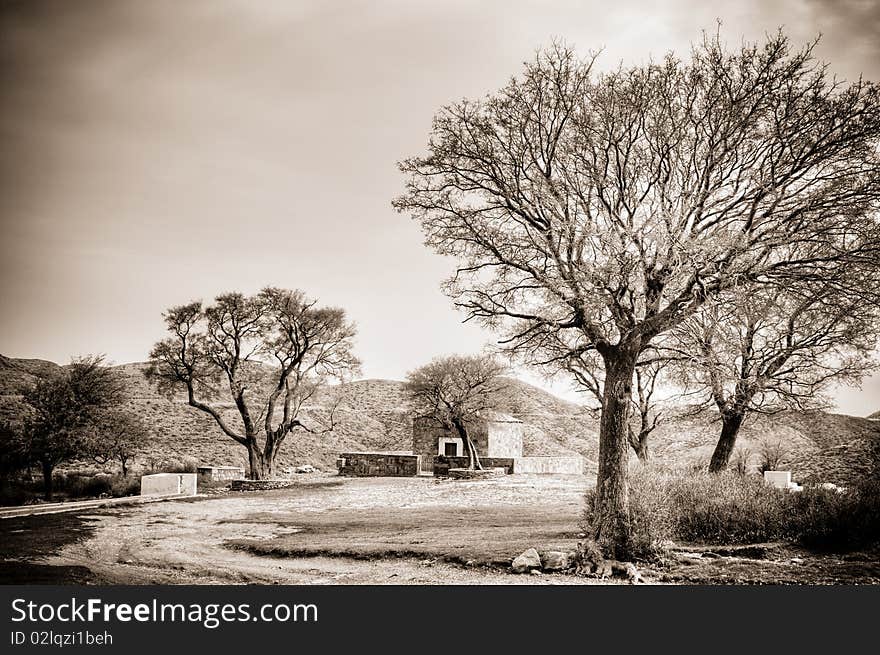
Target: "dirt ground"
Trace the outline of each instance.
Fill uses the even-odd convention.
[[[73,513],[4,519],[0,524],[0,581],[7,583],[178,584],[597,584],[599,580],[567,574],[515,575],[509,572],[509,561],[526,548],[573,549],[578,540],[584,491],[593,480],[579,476],[517,476],[479,481],[456,481],[427,478],[338,478],[334,476],[304,476],[293,488],[259,493],[230,493],[200,498]],[[818,555],[776,543],[742,549],[682,547],[663,565],[642,566],[646,581],[657,583],[820,583],[880,583],[879,554]]]

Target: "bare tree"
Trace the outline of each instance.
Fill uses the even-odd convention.
[[[662,355],[651,348],[643,354],[643,359],[637,362],[634,375],[635,389],[635,396],[631,398],[630,418],[628,424],[628,442],[641,462],[648,462],[650,458],[649,440],[651,435],[660,424],[663,417],[663,410],[657,396],[657,386],[665,368],[673,361],[674,355]],[[590,394],[595,405],[591,410],[601,412],[603,405],[604,375],[601,358],[593,351],[571,352],[566,345],[547,341],[544,348],[552,353],[547,361],[555,365],[551,370],[559,366],[573,376],[579,388]],[[569,357],[565,359],[557,355],[561,352],[568,353]]]
[[[199,302],[170,308],[164,315],[171,337],[158,342],[150,352],[151,364],[146,373],[165,392],[185,391],[189,404],[212,417],[224,434],[247,448],[249,459],[249,473],[252,479],[272,478],[278,453],[286,437],[296,429],[325,434],[334,428],[334,417],[331,411],[329,427],[319,428],[303,423],[302,408],[331,379],[341,380],[359,371],[359,362],[352,352],[355,329],[340,308],[320,307],[300,291],[267,287],[253,297],[231,292],[216,297],[214,304],[206,306]],[[224,393],[233,402],[238,415],[236,423],[228,422],[220,408],[210,403]]]
[[[775,440],[765,439],[761,441],[759,450],[760,460],[760,470],[762,473],[769,470],[778,470],[787,456],[789,451],[783,442],[778,439]]]
[[[23,421],[22,431],[24,452],[28,460],[40,464],[43,473],[45,498],[50,501],[53,496],[53,473],[55,468],[64,461],[87,455],[89,431],[103,411],[119,403],[124,397],[124,382],[112,369],[107,367],[102,356],[93,355],[74,359],[72,363],[50,377],[41,380],[23,393],[28,412]]]
[[[488,417],[488,413],[505,405],[509,390],[508,382],[502,377],[505,368],[491,357],[484,355],[468,356],[455,355],[436,359],[408,374],[406,387],[412,397],[414,408],[420,417],[433,419],[441,426],[457,434],[461,439],[468,456],[468,468],[482,470],[482,466],[469,429],[475,422]]]
[[[823,278],[783,287],[747,292],[735,290],[726,294],[681,325],[674,333],[679,342],[679,355],[685,363],[685,381],[706,397],[705,403],[716,407],[721,419],[721,432],[709,465],[709,471],[717,472],[727,468],[740,429],[749,414],[756,413],[773,413],[786,409],[815,409],[828,407],[831,403],[823,394],[830,386],[841,383],[854,384],[877,366],[872,357],[880,331],[880,312],[875,291],[880,285],[880,275],[875,271],[864,271],[854,267],[827,273]]]
[[[97,463],[102,465],[112,462],[119,462],[123,476],[128,476],[128,465],[134,460],[136,456],[144,451],[150,439],[150,431],[140,417],[132,412],[119,409],[112,409],[102,413],[97,419],[91,431],[86,448],[91,458]]]
[[[408,184],[394,206],[420,220],[428,246],[461,262],[444,289],[467,316],[506,333],[501,345],[527,359],[536,356],[547,339],[568,344],[569,353],[594,351],[602,358],[604,375],[594,536],[611,556],[626,557],[630,542],[626,470],[632,385],[636,363],[655,338],[679,324],[712,298],[736,285],[753,285],[814,275],[855,260],[877,261],[878,226],[870,217],[880,199],[880,103],[876,86],[861,80],[845,88],[826,77],[825,68],[812,58],[812,45],[794,53],[781,33],[763,43],[726,51],[719,38],[705,37],[686,62],[669,55],[660,62],[593,75],[593,59],[579,60],[570,49],[558,45],[538,54],[519,77],[485,99],[461,101],[443,108],[435,117],[426,155],[400,162]]]

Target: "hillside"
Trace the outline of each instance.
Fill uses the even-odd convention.
[[[750,450],[755,464],[762,440],[782,441],[789,451],[787,463],[798,480],[813,479],[846,483],[854,477],[880,474],[880,421],[822,412],[801,413],[792,411],[770,416],[751,416],[742,428],[738,447]],[[279,458],[280,467],[309,463],[323,469],[332,469],[338,453],[347,450],[406,450],[410,448],[411,411],[402,381],[369,379],[356,381],[329,391],[340,392],[343,399],[336,412],[337,424],[332,434],[316,434],[300,431],[287,438]],[[154,444],[141,463],[154,464],[164,460],[195,459],[199,464],[246,465],[246,451],[222,434],[210,418],[187,405],[182,395],[170,399],[159,395],[142,374],[147,364],[135,363],[115,367],[126,380],[131,394],[127,404],[147,420],[155,435]],[[596,417],[576,403],[569,402],[521,381],[513,380],[509,412],[525,423],[524,450],[527,455],[580,454],[586,459],[588,469],[595,470],[598,446]],[[692,418],[671,418],[653,433],[651,447],[654,458],[661,462],[693,465],[708,463],[720,426],[711,416]],[[16,359],[0,356],[0,418],[13,418],[20,410],[20,389],[57,370],[59,365],[41,360]],[[305,417],[317,428],[327,419],[331,393],[327,392],[305,411]],[[231,403],[221,406],[229,421],[236,421],[237,413]]]

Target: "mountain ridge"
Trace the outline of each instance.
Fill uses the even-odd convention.
[[[856,478],[880,473],[880,421],[834,413],[786,411],[772,416],[754,415],[746,419],[737,446],[750,451],[755,465],[762,441],[773,438],[784,443],[788,451],[786,463],[798,480],[816,480],[846,483]],[[348,450],[409,450],[413,413],[402,381],[370,378],[343,384],[343,399],[336,412],[338,423],[332,433],[316,434],[300,431],[286,439],[277,462],[281,468],[306,463],[331,471],[338,453]],[[130,395],[125,404],[145,419],[153,435],[153,444],[143,459],[149,464],[165,459],[194,458],[199,464],[246,465],[246,450],[221,433],[211,418],[186,404],[183,393],[170,397],[160,395],[144,376],[146,361],[112,366],[124,377]],[[511,402],[506,411],[524,422],[524,453],[528,455],[582,455],[588,471],[595,472],[598,450],[598,420],[586,407],[556,396],[529,383],[511,378]],[[661,424],[651,437],[651,453],[656,461],[678,465],[704,465],[712,454],[719,427],[713,415],[686,418],[674,417]],[[48,360],[11,358],[0,354],[0,418],[12,419],[20,410],[22,388],[61,368]],[[315,426],[327,421],[329,410],[329,394],[325,393],[304,410],[304,418]],[[231,402],[218,405],[230,421],[238,417]]]

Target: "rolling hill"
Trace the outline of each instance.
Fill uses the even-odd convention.
[[[846,483],[856,477],[880,475],[880,421],[830,413],[789,411],[773,415],[750,416],[741,430],[738,447],[750,450],[756,463],[761,441],[782,441],[788,451],[786,463],[799,481],[819,480]],[[333,468],[337,453],[348,450],[409,450],[412,414],[402,381],[370,379],[347,383],[341,390],[344,399],[337,410],[337,425],[332,433],[316,434],[300,431],[287,438],[278,459],[281,467],[308,463],[325,470]],[[142,459],[143,464],[155,464],[164,460],[195,459],[199,464],[246,465],[246,451],[220,432],[210,417],[187,405],[182,395],[170,398],[159,395],[143,375],[146,363],[134,363],[114,367],[125,378],[129,392],[128,405],[146,419],[154,435],[152,446]],[[507,411],[525,422],[524,449],[526,455],[551,455],[580,454],[585,458],[588,470],[595,470],[598,446],[596,417],[582,406],[557,397],[541,389],[518,380],[511,380],[511,402]],[[670,418],[651,436],[652,455],[657,461],[674,464],[702,464],[709,460],[719,428],[718,422],[711,415],[694,418]],[[12,419],[21,409],[21,389],[60,369],[57,364],[41,360],[0,357],[0,418]],[[305,416],[317,426],[328,416],[329,392],[306,409]],[[237,416],[231,402],[221,406],[231,421]]]

